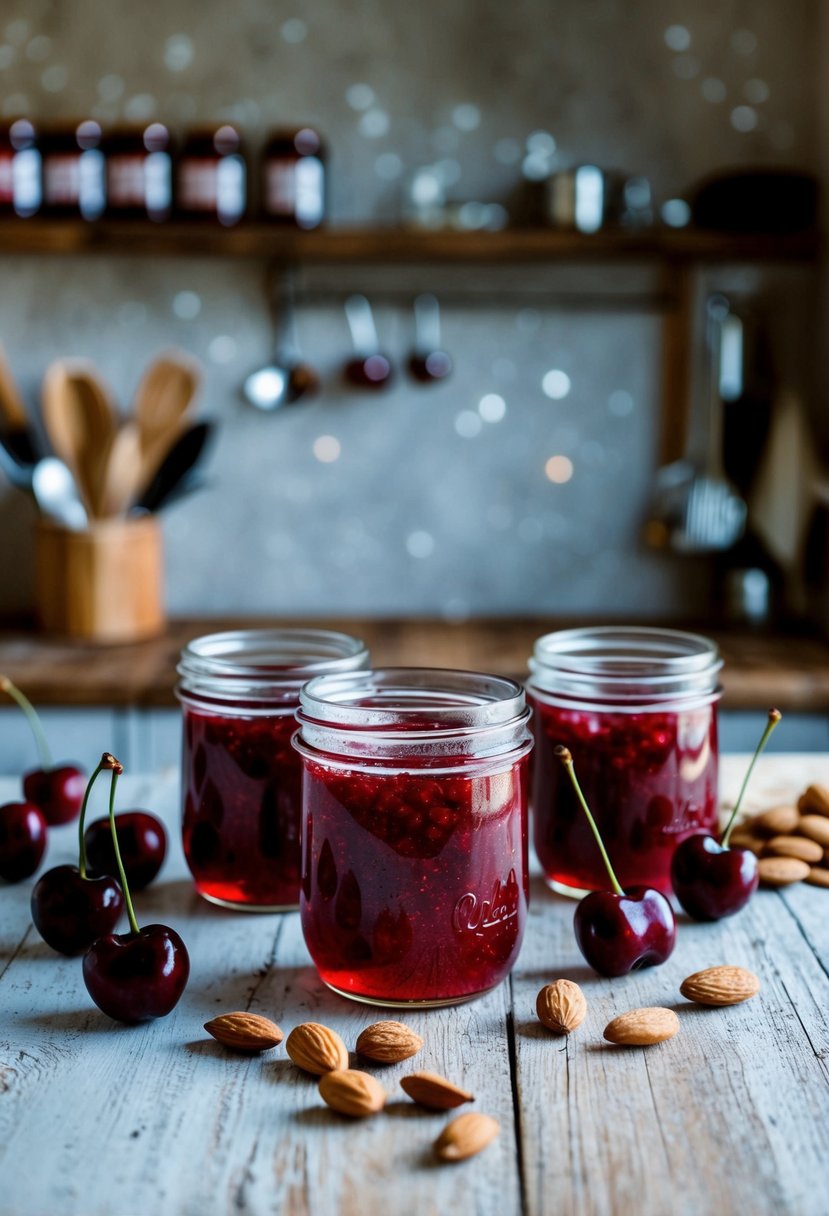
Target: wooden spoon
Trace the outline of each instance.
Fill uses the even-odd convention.
[[[101,516],[101,497],[108,456],[117,431],[117,418],[108,393],[91,364],[81,360],[58,360],[47,369],[43,389],[43,417],[49,438],[57,455],[67,464],[76,479],[81,496],[91,515]]]
[[[142,451],[148,456],[151,449],[157,453],[163,444],[162,458],[182,429],[200,386],[201,376],[198,364],[183,352],[173,351],[154,360],[145,371],[137,390],[134,411],[141,438]],[[160,457],[156,456],[156,467]]]
[[[132,420],[127,420],[116,434],[109,451],[104,472],[100,503],[101,514],[105,517],[124,515],[146,481],[142,459],[141,438],[137,424]]]

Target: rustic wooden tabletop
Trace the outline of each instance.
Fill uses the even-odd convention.
[[[295,1069],[281,1047],[256,1058],[231,1055],[206,1035],[201,1025],[219,1012],[246,1009],[272,1016],[285,1031],[310,1018],[337,1028],[349,1047],[379,1013],[328,993],[310,966],[296,914],[277,916],[224,913],[196,897],[188,880],[176,834],[177,773],[122,779],[118,804],[153,808],[173,826],[171,855],[158,883],[136,898],[139,920],[169,922],[184,936],[192,958],[192,979],[178,1007],[166,1018],[134,1029],[114,1024],[93,1006],[82,982],[80,961],[56,956],[41,942],[29,919],[30,881],[0,889],[0,1212],[5,1216],[201,1216],[253,1214],[396,1216],[460,1213],[487,1216],[713,1216],[827,1216],[829,1205],[829,892],[800,884],[782,893],[762,891],[742,914],[714,926],[681,922],[677,949],[667,964],[620,980],[600,980],[580,960],[571,929],[573,905],[534,882],[531,916],[522,956],[509,982],[473,1004],[404,1017],[426,1040],[418,1060],[384,1068],[369,1065],[391,1095],[384,1113],[365,1121],[351,1122],[324,1107],[313,1079]],[[502,1135],[480,1155],[458,1165],[438,1165],[430,1148],[448,1116],[425,1112],[406,1099],[397,1080],[414,1066],[441,1072],[475,1093],[475,1109],[498,1118]],[[689,1004],[679,996],[679,982],[693,971],[719,963],[740,964],[761,976],[761,994],[744,1005],[712,1010]],[[829,757],[769,756],[758,764],[748,810],[786,801],[813,779],[829,784]],[[604,1042],[601,1031],[612,1016],[642,1004],[676,1008],[682,1025],[678,1037],[652,1048],[617,1048]],[[585,1023],[565,1040],[552,1036],[534,1018],[535,994],[544,983],[564,975],[582,984],[590,1007]],[[72,859],[76,833],[70,826],[52,832],[47,865]],[[723,763],[723,794],[732,797],[745,764],[729,756]],[[0,781],[0,804],[19,795],[16,781]],[[104,812],[105,789],[93,810]]]

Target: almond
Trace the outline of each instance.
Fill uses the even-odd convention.
[[[758,866],[760,882],[767,886],[782,887],[805,879],[809,873],[810,866],[805,862],[792,857],[778,856],[769,856],[760,859]]]
[[[758,855],[761,853],[766,843],[766,837],[749,830],[746,828],[741,827],[734,830],[731,835],[729,844],[736,848],[744,848]]]
[[[805,880],[808,884],[820,887],[829,888],[829,869],[822,867],[812,867],[809,871],[809,873]]]
[[[365,1117],[381,1111],[385,1104],[386,1094],[379,1082],[371,1075],[358,1070],[346,1069],[330,1071],[321,1076],[319,1083],[319,1093],[328,1106],[342,1114],[352,1117]]]
[[[263,1016],[246,1012],[234,1012],[218,1016],[204,1025],[204,1029],[222,1045],[241,1052],[257,1052],[266,1050],[275,1046],[282,1042],[284,1036],[282,1030],[271,1020]]]
[[[760,988],[760,981],[754,974],[743,968],[736,966],[723,965],[706,969],[695,973],[686,978],[680,986],[680,992],[685,998],[698,1004],[714,1006],[725,1006],[739,1003],[756,995]]]
[[[656,1044],[673,1037],[679,1030],[679,1020],[675,1012],[669,1009],[660,1007],[646,1007],[632,1010],[616,1017],[605,1028],[604,1037],[607,1041],[619,1045],[644,1046]]]
[[[357,1039],[356,1048],[358,1053],[372,1060],[383,1063],[394,1063],[402,1061],[418,1053],[424,1044],[422,1038],[402,1023],[395,1021],[382,1021],[365,1028]]]
[[[818,843],[825,849],[829,849],[829,818],[819,815],[809,814],[802,817],[799,824],[799,832],[809,839]]]
[[[300,1068],[315,1075],[321,1075],[337,1069],[344,1070],[348,1068],[349,1058],[345,1044],[337,1033],[321,1024],[313,1022],[308,1022],[298,1026],[291,1031],[285,1043],[286,1052],[292,1061]]]
[[[809,786],[801,796],[798,802],[798,808],[803,814],[814,813],[825,816],[829,816],[829,788],[818,784],[814,784]]]
[[[438,1110],[452,1109],[468,1102],[474,1101],[473,1095],[465,1091],[438,1074],[427,1071],[421,1071],[402,1078],[400,1084],[406,1094],[416,1103],[429,1109]]]
[[[781,835],[773,837],[765,846],[765,855],[788,857],[812,864],[816,864],[822,860],[824,850],[822,845],[813,840],[798,836]],[[822,821],[829,826],[829,819],[823,820],[819,816],[814,816]]]
[[[758,831],[768,835],[791,834],[798,826],[800,814],[796,807],[784,805],[772,808],[753,817],[747,823],[752,831]]]
[[[434,1145],[434,1151],[439,1160],[446,1162],[454,1162],[466,1159],[483,1150],[500,1134],[500,1125],[497,1120],[490,1116],[477,1113],[468,1113],[455,1117],[443,1130]]]
[[[587,1013],[587,1004],[586,999],[579,985],[567,979],[558,979],[544,986],[538,994],[536,1001],[536,1010],[539,1020],[549,1029],[559,1034],[568,1034],[582,1023]]]

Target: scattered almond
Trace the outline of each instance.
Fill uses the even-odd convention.
[[[801,796],[798,802],[798,809],[804,814],[814,813],[829,817],[829,788],[818,784],[814,784],[809,786]]]
[[[710,968],[694,973],[684,980],[680,987],[680,992],[686,999],[702,1005],[721,1006],[736,1004],[746,1000],[757,994],[760,988],[760,981],[753,973],[741,967],[724,965]]]
[[[565,979],[558,979],[544,986],[538,994],[536,1001],[536,1010],[539,1020],[549,1029],[559,1034],[568,1034],[582,1023],[587,1013],[587,1002],[582,990],[575,982]]]
[[[811,867],[804,881],[812,885],[825,888],[829,888],[829,869],[822,867]]]
[[[800,818],[800,813],[796,807],[784,805],[772,808],[755,816],[747,822],[753,831],[758,831],[769,835],[792,834],[798,826]]]
[[[768,855],[794,858],[810,864],[816,864],[822,860],[824,851],[823,846],[813,840],[798,836],[782,835],[773,837],[766,845],[765,852]],[[821,820],[829,826],[829,819]]]
[[[644,1046],[660,1043],[676,1035],[680,1027],[678,1018],[675,1012],[669,1009],[660,1007],[646,1007],[632,1010],[616,1017],[605,1028],[604,1037],[607,1041],[619,1045]]]
[[[446,1162],[454,1162],[466,1159],[480,1152],[492,1142],[500,1133],[500,1125],[497,1120],[487,1115],[475,1113],[466,1113],[455,1118],[445,1127],[435,1142],[434,1151],[439,1160]]]
[[[729,843],[734,847],[739,848],[744,848],[758,855],[761,853],[766,843],[766,837],[758,834],[745,828],[737,828],[732,832]]]
[[[394,1063],[402,1061],[418,1053],[424,1044],[422,1038],[402,1023],[395,1021],[382,1021],[365,1028],[357,1039],[356,1048],[358,1053],[372,1060],[383,1063]]]
[[[825,849],[829,849],[829,818],[814,814],[807,814],[802,817],[799,824],[799,832],[809,839],[818,843]]]
[[[803,880],[808,876],[810,868],[807,863],[793,857],[775,856],[762,857],[758,864],[760,882],[765,885],[775,887],[781,887]]]
[[[348,1052],[342,1039],[337,1033],[321,1024],[313,1022],[307,1022],[296,1027],[289,1034],[285,1044],[286,1051],[291,1060],[300,1068],[315,1075],[322,1075],[334,1070],[347,1070],[349,1061]]]
[[[374,1076],[358,1070],[346,1069],[329,1071],[322,1075],[319,1082],[319,1093],[328,1106],[342,1114],[352,1117],[365,1117],[380,1111],[385,1106],[386,1093]]]
[[[421,1071],[402,1078],[400,1084],[406,1094],[419,1105],[435,1110],[453,1109],[467,1102],[475,1101],[473,1096],[438,1074],[426,1071]]]
[[[280,1044],[284,1037],[282,1030],[271,1020],[263,1016],[246,1012],[234,1012],[221,1015],[204,1024],[204,1028],[213,1038],[226,1047],[242,1052],[257,1052],[266,1050]]]

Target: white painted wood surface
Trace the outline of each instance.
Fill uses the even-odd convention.
[[[201,1024],[219,1012],[248,1008],[274,1017],[286,1032],[308,1017],[332,1025],[352,1047],[360,1030],[382,1015],[329,994],[310,967],[296,916],[252,916],[215,910],[192,893],[177,836],[177,773],[150,778],[123,778],[118,805],[145,806],[163,815],[172,829],[172,853],[156,885],[136,898],[140,920],[169,922],[182,933],[192,956],[192,979],[178,1008],[166,1019],[139,1028],[118,1027],[90,1004],[78,961],[53,955],[32,929],[27,906],[32,882],[0,888],[0,1213],[4,1216],[187,1216],[297,1214],[359,1216],[543,1216],[737,1216],[827,1216],[829,1197],[829,892],[806,886],[759,894],[743,914],[711,927],[681,922],[677,950],[667,964],[618,981],[601,980],[586,968],[574,945],[571,905],[535,882],[526,944],[511,980],[472,1005],[405,1017],[427,1043],[417,1060],[376,1071],[392,1095],[385,1114],[354,1124],[324,1108],[313,1081],[292,1067],[281,1047],[253,1060],[228,1054],[204,1034]],[[397,1087],[397,1079],[415,1066],[443,1072],[477,1094],[476,1108],[499,1118],[503,1134],[484,1154],[456,1167],[435,1164],[429,1147],[448,1117],[421,1111]],[[697,968],[725,962],[748,966],[762,976],[762,993],[744,1006],[710,1010],[690,1006],[678,996],[679,981]],[[614,1014],[641,1004],[665,1004],[678,1009],[682,1030],[675,1040],[651,1049],[619,1049],[603,1043],[602,1029]],[[790,798],[812,779],[829,784],[829,756],[770,756],[758,765],[749,800],[757,808]],[[586,1023],[565,1041],[549,1035],[533,1016],[538,987],[559,975],[582,983],[590,1006]],[[72,859],[75,837],[72,827],[53,830],[46,866]],[[727,757],[723,766],[723,795],[732,797],[744,767],[740,758]],[[18,795],[16,781],[1,779],[0,803]],[[104,811],[104,790],[92,813]]]

